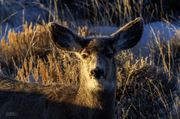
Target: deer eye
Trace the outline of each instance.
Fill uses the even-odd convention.
[[[88,58],[89,55],[87,53],[83,53],[82,56],[83,60],[84,59]]]

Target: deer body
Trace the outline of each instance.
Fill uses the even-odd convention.
[[[30,83],[26,83],[13,80],[0,80],[0,119],[7,119],[11,118],[16,119],[115,119],[115,101],[116,79],[116,65],[114,57],[120,50],[124,50],[132,47],[137,44],[140,39],[143,27],[142,18],[137,18],[118,30],[114,33],[109,36],[95,36],[87,38],[83,38],[77,35],[70,30],[56,23],[49,23],[49,29],[51,36],[51,38],[57,48],[59,48],[75,54],[79,58],[81,63],[80,67],[79,86],[67,85],[58,85],[46,86]]]

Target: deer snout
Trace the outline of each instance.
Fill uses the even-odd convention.
[[[90,71],[92,72],[90,72],[92,76],[98,79],[100,79],[102,75],[103,77],[104,75],[104,71],[98,67],[92,70]]]

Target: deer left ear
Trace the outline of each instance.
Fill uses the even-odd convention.
[[[50,32],[51,38],[54,43],[56,47],[67,51],[80,51],[78,50],[82,49],[82,38],[80,37],[72,31],[69,29],[65,27],[54,22],[52,22],[48,24],[48,27]]]
[[[143,19],[141,18],[136,18],[136,19],[128,23],[115,32],[116,33],[111,34],[112,42],[112,46],[117,53],[118,51],[128,49],[133,47],[134,46],[140,41],[143,30]]]

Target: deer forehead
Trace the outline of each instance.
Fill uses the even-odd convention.
[[[112,47],[113,46],[109,44],[111,43],[107,44],[109,43],[103,43],[100,41],[96,42],[90,42],[88,46],[84,48],[81,52],[81,54],[86,53],[86,54],[98,57],[98,56],[102,56],[109,53],[113,53],[114,52]]]
[[[97,67],[105,71],[106,69],[107,71],[109,67],[110,69],[112,62],[112,60],[110,59],[108,59],[102,56],[103,57],[100,56],[99,58],[95,56],[91,57],[83,62],[83,65],[84,69],[91,70],[96,68]]]
[[[105,36],[100,36],[102,37],[98,36],[91,36],[93,37],[89,37],[84,40],[90,41],[87,46],[86,48],[89,49],[96,49],[98,52],[98,49],[102,49],[111,45],[112,44],[110,38],[111,37]]]

